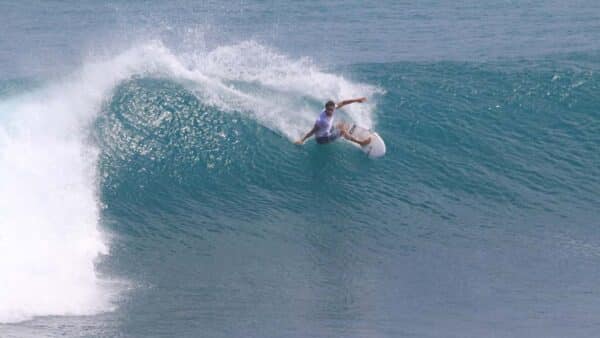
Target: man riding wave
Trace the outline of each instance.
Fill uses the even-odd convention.
[[[364,146],[370,143],[371,139],[370,137],[364,140],[359,140],[355,138],[350,134],[348,132],[344,123],[340,123],[334,127],[333,122],[333,117],[335,110],[352,103],[361,103],[367,100],[365,97],[354,99],[344,100],[336,104],[334,101],[328,101],[325,105],[325,109],[321,112],[312,129],[301,139],[294,143],[301,145],[314,134],[318,144],[326,144],[334,141],[341,136],[362,146]]]

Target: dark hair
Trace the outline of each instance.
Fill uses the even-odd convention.
[[[326,102],[325,106],[326,108],[332,106],[336,107],[335,106],[335,102],[331,100],[330,100]]]

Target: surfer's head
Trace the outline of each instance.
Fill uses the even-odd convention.
[[[331,116],[333,113],[335,109],[335,102],[330,100],[326,102],[325,107],[325,108],[327,115]]]

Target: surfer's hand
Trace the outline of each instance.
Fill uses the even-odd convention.
[[[362,97],[360,98],[359,98],[355,101],[361,103],[362,103],[368,100],[367,99],[366,97]]]
[[[295,144],[299,145],[303,145],[304,141],[302,140],[298,140],[294,142]]]

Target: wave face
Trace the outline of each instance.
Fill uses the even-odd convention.
[[[2,80],[0,97],[0,319],[2,332],[10,336],[148,336],[271,337],[376,336],[485,336],[494,331],[497,335],[590,336],[600,304],[598,294],[598,192],[600,188],[599,66],[594,52],[537,59],[488,62],[409,62],[363,63],[322,69],[307,58],[295,58],[251,40],[195,52],[178,52],[158,40],[138,44],[115,56],[89,61],[71,75],[48,83]],[[337,116],[377,130],[387,143],[388,152],[383,159],[370,160],[345,141],[321,147],[310,141],[300,148],[291,142],[310,129],[325,100],[367,96],[369,103],[345,107]]]

